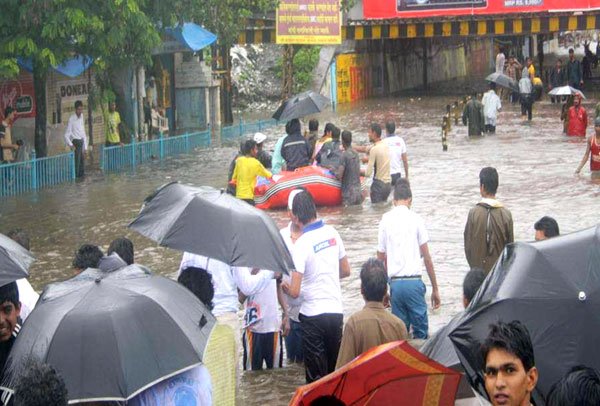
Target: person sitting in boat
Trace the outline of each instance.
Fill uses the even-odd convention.
[[[329,122],[330,123],[326,123],[322,137],[318,140],[316,142],[312,152],[311,161],[315,162],[317,156],[323,146],[332,139],[333,130],[335,127],[335,125]]]
[[[232,179],[236,184],[236,197],[254,206],[254,191],[258,175],[269,179],[272,178],[272,174],[256,159],[258,152],[257,142],[253,140],[247,140],[244,147],[244,156],[239,157],[236,161],[235,167]]]
[[[319,152],[316,157],[316,162],[319,166],[333,170],[337,169],[339,167],[341,160],[342,152],[340,140],[340,134],[341,130],[337,127],[334,126],[332,133],[332,138],[330,142],[325,143]]]
[[[297,119],[292,119],[286,123],[286,133],[288,134],[284,140],[281,147],[281,154],[285,162],[287,171],[293,171],[301,167],[310,165],[310,146],[308,142],[302,134],[300,121]]]
[[[267,169],[271,169],[272,165],[272,160],[271,156],[268,152],[264,150],[264,143],[267,138],[265,134],[259,132],[255,133],[253,138],[257,145],[258,151],[257,158],[262,165]]]

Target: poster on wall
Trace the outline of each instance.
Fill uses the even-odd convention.
[[[567,1],[561,0],[363,0],[363,10],[365,19],[410,18],[444,16],[477,15],[486,15],[512,13],[524,13],[574,11],[593,9],[600,7],[600,0],[571,0]]]
[[[339,0],[280,0],[276,15],[276,44],[328,45],[341,44],[342,39],[341,32],[341,24],[342,18]]]
[[[3,113],[6,107],[10,106],[16,109],[18,118],[31,118],[35,117],[35,102],[33,82],[33,77],[27,73],[21,73],[16,79],[0,82],[0,117],[3,117]]]

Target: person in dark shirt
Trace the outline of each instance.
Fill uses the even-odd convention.
[[[335,171],[337,179],[341,181],[342,185],[342,199],[344,205],[362,205],[363,197],[360,178],[360,158],[357,152],[352,149],[352,133],[349,131],[342,131],[342,143],[344,151],[341,157],[340,163],[336,171]]]
[[[308,128],[309,132],[306,136],[307,141],[309,142],[310,148],[310,154],[311,158],[313,156],[316,143],[319,138],[318,130],[319,128],[319,121],[316,119],[311,119],[308,124]]]
[[[19,299],[19,294],[16,282],[12,282],[8,284],[0,287],[0,367],[1,375],[3,375],[4,367],[17,336],[21,328],[22,321],[20,317],[21,305]]]
[[[569,60],[567,64],[566,71],[567,73],[568,85],[576,89],[580,89],[583,85],[583,72],[581,62],[575,58],[574,50],[572,47],[569,51]]]
[[[334,127],[332,131],[332,139],[323,145],[316,157],[316,161],[318,165],[327,168],[332,169],[336,169],[339,165],[341,161],[342,151],[340,140],[340,134],[341,130],[337,127]]]
[[[297,119],[292,119],[286,123],[286,130],[287,136],[282,143],[281,154],[286,163],[286,167],[287,171],[293,171],[298,168],[310,165],[310,146],[308,142],[302,134],[300,121]]]
[[[258,150],[257,157],[256,157],[263,166],[267,169],[271,169],[272,165],[272,157],[268,152],[264,150],[264,143],[267,138],[265,134],[258,132],[254,134],[253,140],[256,142]]]

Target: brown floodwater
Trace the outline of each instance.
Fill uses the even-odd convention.
[[[367,128],[370,123],[395,119],[407,144],[410,163],[410,178],[413,191],[413,209],[425,219],[431,239],[429,244],[441,291],[442,309],[430,313],[430,330],[435,331],[461,310],[462,280],[468,268],[463,249],[463,231],[468,211],[479,199],[478,172],[484,166],[496,166],[500,175],[499,199],[512,211],[516,240],[533,240],[535,221],[546,214],[556,218],[563,234],[595,225],[599,220],[600,184],[591,182],[587,164],[580,177],[573,174],[586,148],[583,139],[570,139],[563,135],[559,107],[543,102],[535,105],[533,123],[523,123],[518,106],[506,104],[499,117],[497,134],[479,139],[468,139],[465,126],[454,126],[448,141],[450,150],[442,152],[440,133],[441,116],[452,97],[429,96],[379,99],[340,108],[336,113],[323,114],[319,118],[323,124],[327,120],[353,132],[355,143],[367,143]],[[224,146],[145,165],[133,172],[106,176],[98,172],[91,174],[81,182],[64,185],[36,193],[0,200],[0,231],[5,233],[15,227],[25,228],[32,236],[32,249],[37,259],[31,270],[31,283],[40,291],[46,283],[70,278],[73,253],[82,243],[95,243],[106,249],[111,240],[120,236],[130,237],[136,245],[136,261],[161,274],[174,276],[182,254],[163,248],[125,227],[135,217],[144,198],[160,185],[176,180],[195,185],[225,186],[228,164],[237,150],[232,146]],[[319,215],[337,228],[344,240],[353,271],[352,276],[342,282],[345,314],[350,315],[364,305],[359,290],[358,270],[362,262],[375,254],[379,219],[392,205],[371,205],[368,201],[361,207],[320,209]],[[295,364],[280,370],[243,374],[241,381],[241,403],[246,405],[287,404],[297,386],[303,384],[304,370]],[[284,130],[281,126],[264,131],[269,136],[268,147],[272,146]],[[279,211],[270,213],[281,227],[286,223],[286,212]]]

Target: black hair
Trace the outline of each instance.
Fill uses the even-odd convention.
[[[0,287],[0,305],[6,302],[11,302],[16,308],[20,308],[20,303],[18,287],[16,282],[12,282],[7,284]]]
[[[342,143],[345,146],[350,146],[352,143],[352,134],[350,131],[346,130],[344,130],[341,135]]]
[[[332,132],[335,127],[335,125],[333,123],[327,122],[324,128],[324,135],[328,133],[328,132]]]
[[[572,48],[571,47],[568,51],[569,55],[571,53],[574,53],[574,49]]]
[[[68,403],[68,393],[65,383],[60,375],[51,365],[43,363],[39,361],[29,360],[22,374],[17,379],[14,389],[14,406],[66,406]]]
[[[394,187],[394,192],[393,196],[394,200],[407,200],[412,198],[412,193],[409,181],[404,178],[400,178],[396,183]]]
[[[333,395],[322,395],[324,396],[319,396],[319,397],[310,402],[310,406],[346,406],[346,403],[341,400],[335,396]]]
[[[482,284],[485,279],[486,275],[483,269],[475,267],[468,272],[463,281],[463,295],[466,300],[470,303]]]
[[[370,258],[362,265],[360,275],[362,289],[364,297],[368,301],[382,302],[387,290],[388,278],[384,263],[376,258]]]
[[[107,251],[107,254],[110,255],[115,251],[119,256],[119,257],[129,265],[134,264],[134,246],[132,241],[125,237],[121,237],[116,239],[111,242]]]
[[[249,155],[251,152],[257,145],[256,141],[249,139],[250,140],[246,140],[244,147],[244,152],[243,150],[244,155]]]
[[[335,125],[332,131],[332,140],[336,140],[338,141],[340,140],[340,136],[341,130],[336,126]]]
[[[20,245],[27,250],[30,250],[30,240],[29,236],[25,230],[18,228],[12,230],[8,232],[7,237],[8,237],[19,244]]]
[[[481,170],[479,175],[480,183],[484,188],[486,192],[492,195],[496,194],[499,183],[499,178],[498,173],[496,169],[492,167],[486,167]]]
[[[559,229],[558,222],[553,218],[548,216],[544,216],[536,222],[534,226],[535,230],[543,231],[546,238],[550,238],[558,236],[560,234]]]
[[[212,310],[213,306],[214,290],[211,274],[205,269],[194,267],[188,267],[182,270],[178,278],[178,282],[184,286],[194,294],[208,309]]]
[[[380,124],[374,123],[370,125],[370,130],[377,134],[378,137],[381,137],[382,131]]]
[[[529,371],[535,364],[533,347],[529,333],[526,327],[519,320],[515,320],[509,323],[500,322],[490,325],[490,331],[487,337],[481,347],[481,355],[482,369],[485,369],[486,362],[488,353],[493,349],[497,349],[505,351],[520,359],[524,367],[525,371]]]
[[[313,118],[314,119],[310,119],[308,125],[309,131],[318,131],[319,123],[319,121],[318,120]]]
[[[76,251],[75,256],[72,263],[72,266],[77,269],[97,268],[100,260],[104,255],[102,251],[98,246],[89,244],[84,244]]]
[[[76,110],[79,107],[83,107],[83,102],[80,100],[76,100],[78,101],[75,101],[74,106]]]
[[[390,120],[391,121],[387,121],[385,125],[387,134],[389,134],[390,135],[395,133],[396,127],[395,122]]]
[[[496,90],[496,83],[492,82],[491,81],[489,85],[490,89],[495,90]]]
[[[301,133],[301,125],[299,120],[297,119],[292,119],[286,123],[286,125],[285,129],[287,134],[289,135]]]
[[[297,217],[300,222],[305,225],[317,217],[316,207],[313,199],[310,193],[306,191],[302,191],[295,196],[293,200],[292,209],[293,215]]]
[[[547,396],[546,406],[593,406],[600,405],[600,373],[598,370],[584,366],[576,366],[569,371],[563,378],[553,384]]]
[[[7,106],[4,111],[4,118],[7,118],[11,113],[15,111],[15,109],[11,106]]]

